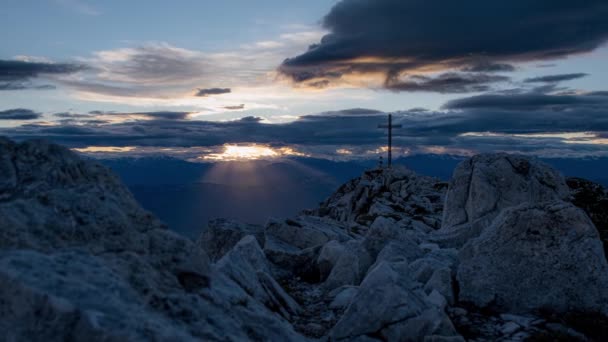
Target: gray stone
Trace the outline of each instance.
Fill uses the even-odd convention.
[[[447,301],[451,305],[453,305],[455,301],[455,297],[453,289],[452,278],[452,273],[450,269],[446,268],[441,268],[434,270],[432,275],[426,283],[424,288],[426,293],[429,294],[434,291],[438,291]]]
[[[461,246],[469,239],[479,235],[503,209],[518,205],[526,202],[535,203],[548,201],[563,200],[569,198],[569,190],[562,175],[549,166],[535,159],[516,155],[498,154],[482,154],[465,161],[458,165],[451,180],[444,207],[442,227],[435,235],[436,241],[446,246]]]
[[[331,338],[336,340],[349,339],[362,335],[380,332],[386,340],[407,340],[420,339],[426,335],[456,335],[446,315],[424,299],[425,295],[413,289],[414,283],[404,275],[393,270],[389,263],[383,262],[372,269],[361,284],[359,291],[342,317],[334,327],[330,334]]]
[[[460,289],[460,299],[472,302],[479,306],[495,305],[511,313],[523,313],[542,308],[563,312],[574,310],[591,311],[605,310],[608,296],[608,267],[597,232],[590,220],[583,211],[564,201],[538,204],[525,204],[505,210],[496,219],[479,237],[466,244],[460,252],[460,263],[457,276]]]
[[[200,236],[197,243],[207,254],[213,262],[217,261],[225,254],[245,236],[253,234],[260,244],[264,244],[264,228],[258,225],[246,224],[224,219],[217,219],[209,222],[208,226]]]
[[[330,309],[345,309],[352,301],[358,292],[358,287],[350,286],[344,286],[339,288],[332,291],[332,294],[335,293],[331,302],[329,306]]]
[[[245,237],[235,245],[233,249],[229,252],[217,262],[218,269],[234,281],[250,295],[273,311],[279,313],[284,317],[289,319],[293,315],[299,313],[300,309],[298,304],[282,289],[270,275],[271,271],[268,263],[262,250],[254,237],[250,235]]]
[[[270,236],[283,242],[302,249],[320,246],[331,240],[346,241],[352,238],[346,232],[345,227],[326,219],[317,217],[307,216],[301,216],[296,218],[283,221],[278,221],[272,220],[266,225],[265,232],[267,236]]]
[[[319,270],[321,280],[325,280],[329,275],[331,271],[338,261],[345,249],[343,245],[337,241],[333,240],[325,244],[321,250],[317,259],[317,266]]]

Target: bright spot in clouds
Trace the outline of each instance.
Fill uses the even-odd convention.
[[[136,149],[136,147],[131,147],[127,146],[127,147],[105,146],[88,146],[90,147],[82,148],[73,148],[73,150],[83,153],[121,153],[128,152],[132,151]]]
[[[289,147],[275,148],[269,146],[256,144],[246,145],[232,145],[228,144],[224,146],[224,151],[221,153],[210,154],[202,157],[201,158],[205,160],[228,161],[270,159],[285,156],[307,156]]]

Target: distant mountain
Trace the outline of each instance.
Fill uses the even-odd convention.
[[[160,157],[156,158],[126,158],[102,160],[101,162],[115,171],[128,186],[142,206],[156,214],[175,231],[195,237],[210,219],[221,217],[252,223],[263,224],[271,217],[290,217],[304,209],[315,207],[330,195],[335,188],[353,178],[357,177],[365,170],[378,166],[375,160],[341,162],[314,158],[291,158],[279,161],[254,161],[211,163],[195,163],[173,158]],[[395,159],[394,164],[405,166],[418,173],[448,180],[457,164],[462,161],[463,157],[447,155],[416,155]],[[555,158],[543,160],[567,175],[584,178],[607,185],[608,158],[584,159]]]

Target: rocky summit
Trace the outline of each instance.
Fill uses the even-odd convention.
[[[210,221],[196,242],[174,233],[136,203],[131,194],[108,169],[90,160],[84,160],[63,147],[40,141],[17,143],[0,138],[0,341],[449,341],[600,340],[608,335],[608,266],[602,241],[606,241],[605,189],[582,179],[567,179],[547,165],[533,158],[503,154],[478,155],[459,164],[449,184],[400,167],[369,171],[344,185],[318,207],[286,220],[270,219],[264,227],[225,220]]]

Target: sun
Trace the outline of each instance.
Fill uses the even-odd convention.
[[[268,146],[253,144],[255,145],[224,145],[224,150],[222,153],[210,154],[202,158],[212,160],[225,161],[248,160],[254,160],[268,158],[275,158],[281,155],[280,151],[274,149]]]
[[[298,151],[291,147],[285,147],[275,148],[267,145],[253,144],[242,144],[238,145],[232,144],[227,144],[222,147],[224,148],[222,153],[212,153],[198,158],[198,159],[220,161],[241,161],[265,159],[273,159],[286,156],[293,156],[306,157],[310,155]]]

